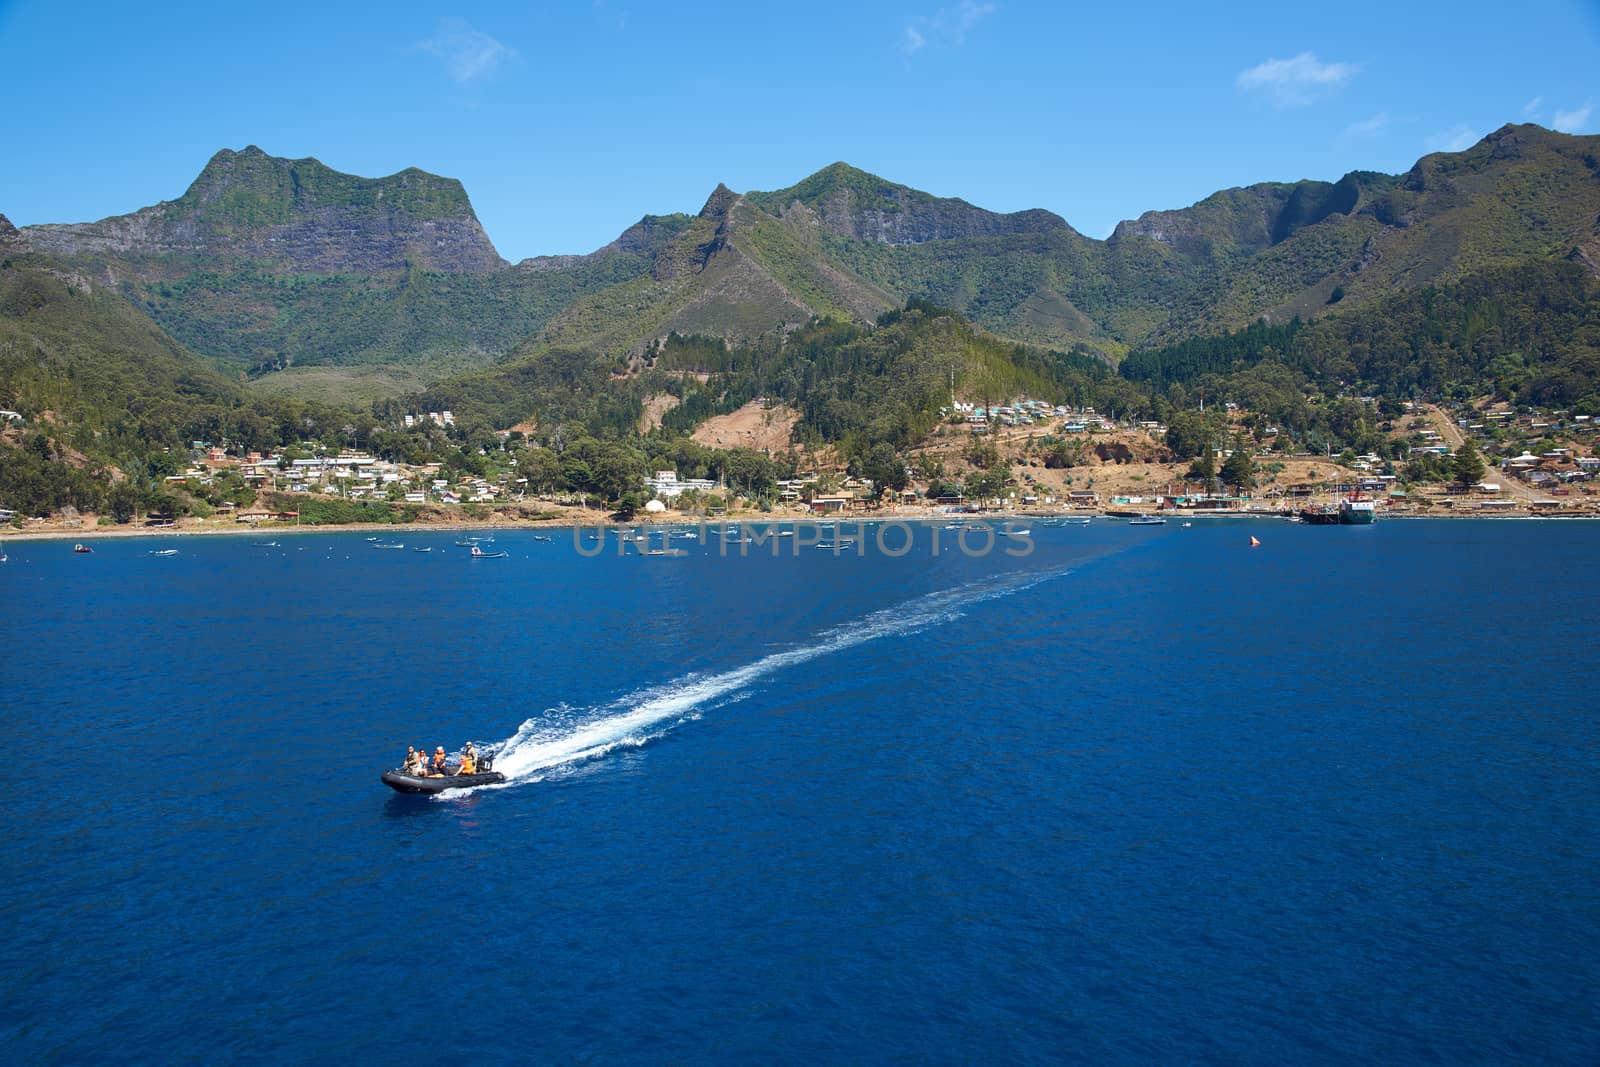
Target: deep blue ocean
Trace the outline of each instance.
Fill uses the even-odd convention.
[[[844,555],[804,547],[672,541],[685,555],[648,557],[556,532],[500,532],[505,559],[469,561],[455,534],[398,530],[404,550],[374,550],[361,534],[107,540],[76,556],[67,542],[12,543],[0,572],[0,688],[11,779],[0,817],[8,859],[0,884],[0,1035],[11,1063],[332,1062],[476,1057],[551,1063],[1594,1063],[1600,1060],[1599,524],[1550,521],[1389,521],[1358,529],[1219,520],[1143,528],[1099,520],[986,542],[927,527],[866,532]],[[412,744],[459,746],[493,746],[510,783],[437,799],[400,796],[378,782]]]

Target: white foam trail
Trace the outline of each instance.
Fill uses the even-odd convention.
[[[690,675],[622,698],[586,712],[564,706],[550,709],[542,716],[526,720],[512,737],[499,746],[492,765],[510,781],[542,778],[549,770],[601,756],[621,748],[642,746],[716,701],[743,696],[739,692],[766,675],[880,638],[913,633],[929,625],[959,618],[965,609],[983,601],[1008,596],[1070,572],[1065,570],[992,579],[922,596],[901,605],[876,611],[818,634],[811,643],[770,654],[746,665],[713,675]]]

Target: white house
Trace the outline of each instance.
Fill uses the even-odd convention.
[[[646,479],[645,484],[657,497],[664,499],[673,498],[688,490],[709,491],[717,490],[718,486],[716,482],[708,479],[679,479],[676,471],[656,471],[653,477]]]

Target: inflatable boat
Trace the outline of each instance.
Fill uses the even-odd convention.
[[[451,773],[441,777],[431,777],[412,774],[400,769],[385,771],[381,777],[382,781],[397,792],[415,794],[435,794],[454,789],[461,789],[504,782],[506,776],[493,770],[489,757],[485,756],[480,762],[481,770],[477,773],[464,775]]]
[[[467,775],[450,775],[442,777],[421,777],[408,774],[398,770],[390,770],[383,773],[382,781],[397,792],[416,794],[435,794],[454,789],[461,789],[503,782],[507,779],[499,772],[489,772]]]

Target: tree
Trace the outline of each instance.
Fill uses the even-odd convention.
[[[1197,457],[1210,452],[1214,430],[1207,418],[1195,412],[1175,412],[1168,421],[1165,443],[1178,459]]]
[[[1471,487],[1482,481],[1486,470],[1486,465],[1473,440],[1469,436],[1457,451],[1453,460],[1452,469],[1456,482],[1463,487]]]
[[[724,480],[729,487],[750,495],[767,495],[772,493],[776,487],[774,465],[770,459],[760,452],[746,448],[737,448],[726,451],[719,456]]]
[[[527,479],[528,486],[535,494],[546,493],[560,486],[563,480],[562,462],[553,450],[541,447],[525,449],[518,458],[517,469],[519,476]]]
[[[642,509],[647,500],[647,494],[642,490],[636,489],[625,492],[619,497],[615,516],[622,521],[627,521],[632,519],[636,513]]]
[[[851,464],[852,473],[870,480],[873,484],[874,500],[879,499],[888,489],[903,490],[909,485],[904,463],[891,444],[884,442],[872,446],[865,456]]]
[[[981,503],[998,498],[1004,493],[1007,473],[1004,469],[997,468],[975,473],[967,479],[966,486],[969,497]]]
[[[1069,469],[1077,465],[1081,460],[1085,450],[1083,442],[1058,441],[1046,448],[1044,456],[1044,466],[1048,469]]]
[[[1188,479],[1201,481],[1209,489],[1216,476],[1216,467],[1214,450],[1207,445],[1201,451],[1190,467],[1187,475]]]
[[[138,502],[139,494],[133,485],[125,479],[114,484],[108,494],[108,506],[112,519],[119,524],[125,524],[131,521],[134,516]]]
[[[598,447],[593,465],[593,489],[607,499],[619,499],[628,491],[642,486],[645,478],[645,473],[642,459],[631,450],[617,443],[607,442]]]
[[[1223,483],[1235,486],[1242,490],[1253,488],[1255,483],[1255,463],[1249,447],[1242,435],[1235,439],[1231,454],[1225,462],[1220,472]]]

